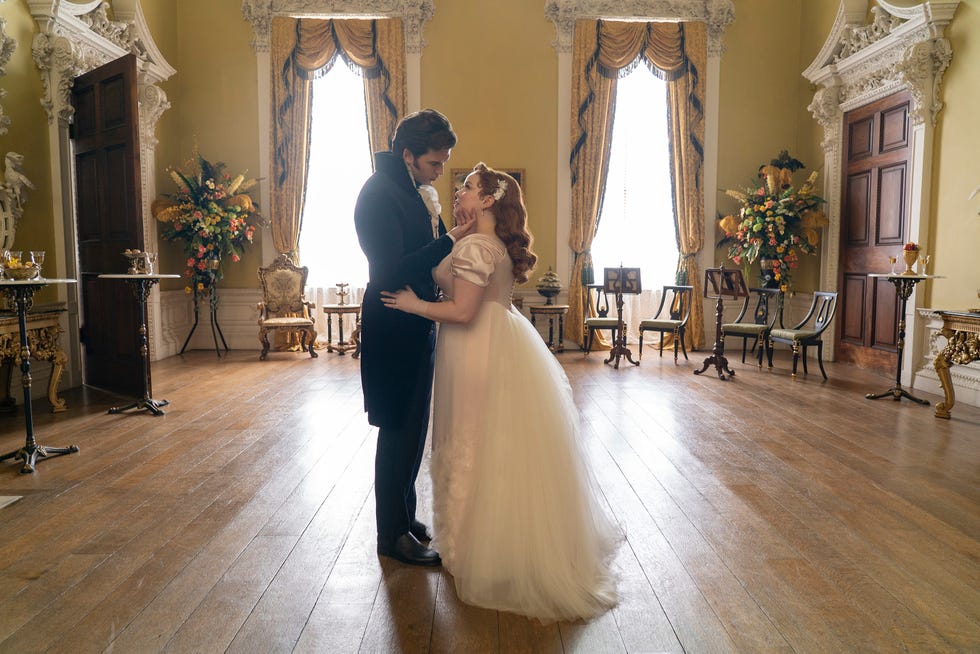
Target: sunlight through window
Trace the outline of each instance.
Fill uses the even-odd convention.
[[[596,281],[601,281],[603,267],[641,267],[641,282],[647,290],[674,283],[677,258],[673,207],[671,192],[667,127],[666,83],[654,76],[641,62],[628,76],[618,81],[609,171],[597,234],[593,243],[592,250]]]
[[[353,218],[355,202],[360,189],[372,172],[366,118],[363,79],[350,70],[339,58],[329,73],[313,82],[311,138],[306,198],[299,244],[301,263],[309,268],[308,285],[315,288],[333,288],[338,282],[347,282],[352,289],[363,288],[367,280],[367,262],[358,244]]]

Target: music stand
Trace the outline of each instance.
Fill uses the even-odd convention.
[[[704,297],[716,297],[716,338],[711,355],[704,360],[703,367],[699,370],[695,370],[693,374],[701,374],[711,365],[715,366],[719,378],[726,382],[725,372],[731,377],[735,375],[734,371],[730,370],[727,359],[724,355],[724,344],[722,335],[723,307],[723,298],[735,299],[747,297],[749,293],[745,283],[742,271],[738,269],[726,269],[722,267],[705,269]]]
[[[615,360],[614,368],[618,369],[621,356],[625,358],[631,363],[638,366],[640,362],[632,360],[632,354],[626,345],[625,326],[623,322],[622,312],[624,301],[623,294],[637,294],[641,293],[640,268],[625,268],[621,266],[617,268],[604,268],[604,290],[607,295],[611,293],[615,295],[617,314],[617,325],[616,336],[608,359],[603,362],[607,364]]]

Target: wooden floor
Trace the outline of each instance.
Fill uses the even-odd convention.
[[[80,453],[45,460],[28,476],[9,460],[0,465],[0,494],[23,497],[0,511],[0,652],[695,652],[980,652],[980,409],[957,404],[951,421],[935,419],[932,407],[864,398],[864,393],[887,389],[891,381],[843,364],[828,364],[828,383],[817,374],[792,380],[784,357],[772,373],[739,364],[734,382],[693,375],[706,353],[678,365],[648,349],[640,368],[604,366],[601,354],[561,354],[587,425],[588,450],[609,507],[628,535],[617,556],[620,604],[589,624],[544,624],[460,604],[448,573],[405,566],[376,557],[372,484],[375,436],[362,411],[357,363],[348,356],[274,353],[263,363],[256,352],[194,352],[153,364],[155,396],[171,400],[165,416],[105,414],[120,399],[82,388],[65,394],[70,411],[52,416],[44,401],[35,404],[38,441],[45,446],[79,445]],[[24,443],[23,413],[0,417],[0,453]],[[430,498],[427,470],[422,470],[422,506],[428,515]]]

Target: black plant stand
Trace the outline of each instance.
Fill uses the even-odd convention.
[[[26,323],[26,315],[32,306],[35,293],[43,286],[54,283],[75,283],[75,279],[49,279],[40,278],[31,280],[0,280],[0,288],[15,305],[18,317],[20,344],[20,363],[24,392],[24,406],[26,437],[25,447],[0,455],[0,462],[11,458],[23,460],[22,473],[34,473],[38,458],[74,453],[79,451],[77,444],[66,447],[48,447],[38,444],[34,436],[31,393],[30,354]]]
[[[140,337],[140,350],[142,373],[144,385],[142,398],[123,406],[113,407],[108,410],[108,414],[119,414],[131,409],[141,410],[145,409],[158,416],[164,414],[162,408],[170,403],[166,400],[156,400],[151,398],[150,368],[146,321],[146,303],[153,285],[166,278],[180,278],[175,274],[102,274],[98,278],[109,279],[120,279],[129,283],[139,302],[140,321],[139,333]]]
[[[891,397],[895,402],[905,398],[921,405],[929,405],[929,401],[914,396],[903,387],[901,380],[903,359],[906,331],[906,322],[905,318],[907,303],[916,285],[921,281],[939,277],[930,275],[878,274],[868,274],[873,278],[885,279],[894,284],[900,303],[900,311],[896,346],[897,352],[897,366],[895,384],[887,390],[879,393],[869,393],[864,396],[868,399],[875,400],[886,397]]]
[[[225,352],[229,352],[229,348],[226,342],[218,322],[217,313],[217,301],[216,290],[213,286],[208,293],[210,323],[216,354],[220,359],[221,353],[218,343],[219,337]],[[194,321],[192,327],[185,340],[179,354],[183,354],[199,322],[199,295],[196,289],[194,291]]]

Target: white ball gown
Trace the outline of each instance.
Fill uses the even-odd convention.
[[[533,326],[511,304],[513,283],[512,262],[499,238],[474,233],[461,239],[433,273],[437,283],[451,299],[456,278],[487,287],[477,316],[467,325],[445,324],[439,325],[434,390],[432,466],[435,542],[447,571],[453,575],[457,596],[466,603],[516,613],[546,621],[588,619],[610,608],[616,600],[611,559],[621,533],[599,504],[597,487],[589,470],[580,436],[578,415],[566,375]]]

